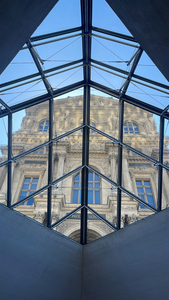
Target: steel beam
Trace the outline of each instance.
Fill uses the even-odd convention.
[[[93,214],[99,219],[112,229],[115,231],[118,229],[111,223],[107,220],[105,219],[99,214],[89,206],[86,206],[87,211],[88,210]]]
[[[90,170],[108,182],[116,188],[120,188],[122,192],[126,193],[127,195],[140,203],[147,207],[147,208],[152,210],[152,211],[157,213],[158,212],[157,209],[156,209],[150,205],[146,202],[145,202],[140,198],[123,187],[118,187],[117,183],[116,183],[112,180],[95,169],[89,165],[88,168]],[[117,227],[116,229],[118,229]]]
[[[82,171],[82,178],[81,199],[82,206],[86,206],[87,206],[88,202],[88,169],[87,167],[89,163],[89,130],[88,125],[90,125],[90,88],[89,84],[91,73],[90,65],[91,53],[91,40],[92,16],[92,0],[81,0],[81,12],[82,34],[82,38],[83,60],[83,70],[85,85],[84,89],[83,112],[83,126],[84,124],[83,132],[83,136],[82,159],[82,164],[84,167]],[[86,207],[83,207],[81,211],[81,230],[80,241],[82,245],[87,244],[87,211]]]
[[[30,40],[26,43],[28,47],[34,61],[37,67],[42,79],[47,91],[50,98],[49,99],[49,141],[52,141],[53,137],[53,109],[54,111],[53,102],[53,90],[50,84],[47,79],[39,61],[40,59],[37,54],[32,45]],[[51,186],[53,178],[53,144],[49,142],[48,159],[48,193],[47,212],[47,227],[51,227],[52,220],[51,217],[52,197],[52,186]]]
[[[93,26],[92,25],[92,30],[97,32],[101,32],[100,33],[116,37],[121,39],[128,40],[133,42],[138,43],[134,37],[132,36],[127,35],[115,32],[100,28]]]
[[[12,196],[12,164],[11,160],[12,156],[12,115],[13,114],[9,113],[8,118],[8,168],[7,185],[7,205],[10,209],[11,208]]]
[[[19,111],[30,107],[44,102],[50,99],[50,95],[47,93],[45,94],[31,99],[12,106],[10,106],[11,112],[14,113]],[[58,97],[74,90],[84,87],[84,81],[80,81],[75,83],[53,91],[53,97]],[[2,109],[4,110],[1,110],[0,118],[8,115],[9,113],[7,109]]]
[[[59,225],[63,222],[69,218],[77,212],[83,208],[83,206],[79,205],[81,206],[79,206],[69,213],[67,214],[59,220],[54,223],[51,225],[51,229],[52,229]]]
[[[126,95],[124,95],[123,98],[124,101],[128,103],[136,106],[142,109],[157,115],[160,116],[163,111],[162,109],[147,103],[130,96]],[[120,93],[116,90],[114,90],[110,88],[93,81],[90,81],[90,87],[92,87],[109,95],[116,98],[119,98]],[[166,111],[163,116],[169,119],[169,112]]]
[[[15,79],[11,81],[5,82],[1,84],[0,83],[0,88],[1,88],[15,84],[20,82],[29,80],[30,79],[38,77],[37,80],[41,79],[40,78],[40,76],[39,72],[31,74],[27,76],[26,76],[16,79]],[[78,64],[82,63],[83,61],[84,60],[80,59],[78,60],[64,64],[48,69],[43,71],[45,75],[46,74],[51,73],[58,70],[62,69]],[[4,91],[3,89],[2,91]]]
[[[146,82],[153,85],[158,86],[164,89],[169,90],[169,85],[166,85],[153,80],[147,78],[136,74],[135,75],[134,73],[132,77],[137,79],[141,81],[145,81]],[[121,69],[107,64],[100,61],[94,60],[96,59],[91,59],[91,63],[92,62],[96,64],[100,65],[104,67],[115,71],[123,74],[127,75],[130,74],[126,71]]]
[[[157,205],[157,209],[159,212],[162,208],[162,192],[163,176],[163,169],[161,165],[160,164],[163,164],[163,156],[164,140],[164,118],[162,114],[160,117],[160,131],[159,148],[159,160],[158,173],[158,192]]]
[[[81,30],[82,29],[80,25],[79,27],[72,28],[65,30],[54,32],[50,33],[37,36],[34,36],[30,38],[30,41],[33,42],[42,40],[47,39],[53,38],[54,37],[68,34],[76,32]]]
[[[135,57],[130,71],[121,91],[119,99],[119,142],[122,143],[123,143],[123,132],[124,114],[124,102],[123,97],[125,94],[131,81],[133,75],[138,63],[143,51],[141,48],[139,48]],[[120,229],[121,227],[121,191],[120,187],[122,186],[122,157],[123,159],[122,150],[122,146],[120,143],[118,146],[118,179],[117,183],[119,187],[117,191],[117,228]]]

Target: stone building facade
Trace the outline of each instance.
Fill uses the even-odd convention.
[[[48,145],[34,152],[20,158],[12,163],[12,202],[14,203],[47,184],[48,178],[48,168],[47,164],[48,152]],[[148,160],[123,147],[123,186],[132,193],[140,197],[156,208],[158,179],[158,167]],[[125,104],[124,113],[124,142],[134,148],[158,160],[159,135],[153,114],[129,104]],[[49,111],[48,101],[32,107],[27,108],[19,130],[13,133],[13,144],[12,153],[14,157],[19,154],[43,143],[48,140],[48,115]],[[58,142],[53,144],[53,180],[61,177],[82,164],[82,129],[62,138]],[[93,130],[90,130],[90,148],[89,164],[96,170],[117,182],[118,154],[117,144]],[[106,181],[90,170],[89,175],[89,205],[111,223],[116,224],[117,204],[117,189],[113,187]],[[77,172],[65,179],[52,189],[52,222],[55,222],[80,205],[81,172]],[[90,125],[118,139],[119,109],[118,100],[111,98],[91,95],[90,112]],[[53,127],[54,137],[59,136],[83,124],[83,100],[81,95],[62,99],[54,99],[54,120]],[[15,209],[41,223],[46,224],[47,199],[47,191],[45,190]],[[124,193],[122,193],[122,227],[153,214],[151,211]],[[88,242],[109,233],[113,230],[88,211]],[[55,228],[59,232],[74,239],[79,241],[80,231],[80,212],[77,213]],[[6,203],[7,179],[7,168],[1,166],[0,193],[1,202]],[[163,208],[167,207],[169,201],[168,196],[169,191],[167,170],[163,170],[163,193],[162,198]],[[169,138],[165,138],[164,145],[164,163],[167,163]],[[2,154],[1,161],[7,160],[7,147],[3,146],[1,150]]]

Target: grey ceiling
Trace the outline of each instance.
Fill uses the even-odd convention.
[[[6,67],[11,61],[15,56],[24,44],[44,19],[53,7],[58,1],[58,0],[13,0],[0,0],[0,75]]]
[[[106,0],[107,2],[138,42],[147,53],[154,63],[169,81],[169,1],[167,0],[117,0]]]

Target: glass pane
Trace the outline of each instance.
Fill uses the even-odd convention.
[[[44,190],[44,191],[33,197],[21,204],[14,208],[14,210],[18,211],[20,213],[42,224],[46,225],[47,207],[47,190]],[[33,193],[29,190],[29,192],[21,192],[20,197],[19,199],[15,198],[18,200],[22,200],[25,196],[25,194],[27,194],[26,197],[27,196]],[[16,196],[17,198],[17,192],[15,191],[14,184],[13,187],[13,196]],[[41,184],[41,180],[39,176],[39,184]],[[22,190],[22,186],[20,183],[20,187]],[[33,177],[31,177],[31,182],[33,179]],[[20,190],[18,190],[18,195],[20,192]],[[18,174],[15,175],[18,176]]]
[[[7,160],[7,153],[8,137],[8,117],[2,117],[4,118],[0,118],[0,126],[1,130],[0,141],[0,163],[2,163],[2,162]],[[2,107],[1,108],[2,110]]]
[[[80,191],[76,190],[73,190],[73,198],[72,203],[78,203],[78,200]]]
[[[155,207],[154,200],[152,195],[147,195],[147,199],[149,204],[154,207]]]
[[[81,211],[79,211],[73,215],[72,216],[68,218],[63,222],[59,225],[54,228],[55,231],[59,233],[64,235],[64,236],[68,237],[77,242],[80,243],[80,235],[81,217]]]
[[[33,73],[37,73],[37,69],[32,57],[28,49],[24,50],[20,50],[20,51],[11,62],[4,71],[1,76],[1,83],[8,82],[15,79],[32,74]]]
[[[88,204],[93,204],[93,190],[88,190]]]
[[[97,191],[96,189],[95,194],[95,204],[101,204],[100,197],[100,191]]]
[[[27,201],[27,205],[33,205],[34,201],[33,203],[33,198],[31,198]]]
[[[38,183],[38,178],[33,178],[32,183]]]
[[[164,209],[169,207],[169,196],[168,198],[169,192],[169,171],[164,168],[163,167],[162,177],[163,175],[162,188],[162,209]]]
[[[159,124],[160,118],[156,115],[151,113],[136,106],[126,103],[124,103],[124,122],[127,123],[128,131],[126,134],[124,131],[124,136],[123,138],[124,142],[134,148],[136,148],[140,151],[149,156],[152,157],[157,160],[159,159],[159,155],[158,151],[159,145]],[[139,131],[135,131],[134,123],[135,125],[136,123],[138,130]],[[132,129],[134,130],[131,130],[129,125],[130,123],[132,124]]]
[[[126,34],[131,35],[130,33],[108,4],[106,1],[102,0],[94,0],[93,3],[93,26],[101,27],[105,29],[111,30]]]
[[[89,243],[98,239],[106,235],[114,232],[114,230],[110,227],[107,225],[96,216],[92,213],[88,211],[87,229],[87,243]]]
[[[168,85],[168,81],[167,80],[149,57],[144,51],[140,59],[135,72],[136,74],[150,79]],[[155,91],[154,92],[155,94]]]
[[[155,214],[152,210],[148,209],[142,204],[141,204],[136,200],[125,193],[123,191],[122,195],[121,210],[121,227],[124,227],[131,224],[136,222],[153,214]],[[144,195],[138,195],[144,202],[145,200],[145,199]]]
[[[7,166],[4,166],[0,167],[0,203],[3,203],[5,206],[7,203],[7,175],[8,169],[7,171]]]
[[[57,98],[54,99],[54,136],[59,136],[82,125],[83,123],[83,89],[79,89],[74,91]],[[79,131],[71,135],[72,146],[74,150],[80,148],[81,150],[81,143],[82,133],[83,132]],[[64,138],[64,141],[69,141],[69,136]]]
[[[37,188],[37,184],[32,184],[31,186],[31,190],[36,190]]]
[[[31,180],[31,178],[25,178],[24,183],[29,183]]]
[[[28,184],[24,184],[23,187],[24,190],[26,190],[30,187],[29,186]]]
[[[108,70],[110,69],[100,68],[100,67],[98,68],[96,64],[92,64],[91,71],[91,79],[95,82],[96,82],[106,87],[106,88],[108,87],[114,90],[119,90],[121,87],[124,80],[124,76],[118,76],[118,74],[113,74],[113,73]]]
[[[144,185],[146,186],[150,186],[150,182],[148,181],[144,181]]]
[[[127,43],[130,45],[124,45],[121,39],[116,38],[104,35],[97,32],[95,33],[93,30],[92,43],[92,58],[98,61],[115,67],[119,69],[119,70],[123,69],[129,71],[131,67],[127,65],[134,54],[134,53],[139,49],[134,47],[133,43],[129,42]],[[109,69],[109,72],[116,73],[119,77],[122,85],[125,77],[125,75],[120,72],[112,70]],[[109,40],[105,39],[107,38],[111,40]]]
[[[22,110],[13,114],[13,132],[12,136],[13,138],[12,153],[14,157],[28,150],[40,145],[48,140],[49,134],[48,132],[44,132],[44,128],[46,120],[48,120],[49,116],[49,102],[47,101],[40,104],[36,105],[35,105],[24,110]],[[38,151],[39,152],[35,153],[34,154],[40,154],[40,151],[44,153],[45,153],[44,149],[42,148],[36,151]],[[43,122],[43,127],[42,131],[38,130],[40,125],[41,127]]]
[[[151,188],[145,188],[146,193],[152,193]]]
[[[74,185],[74,187],[79,187],[79,183],[77,182],[75,182]]]
[[[168,90],[164,90],[164,91],[158,87],[157,87],[153,85],[148,85],[144,82],[140,80],[140,81],[137,80],[133,78],[129,86],[126,94],[132,97],[142,101],[145,103],[147,103],[163,109],[167,106],[168,102],[168,94],[169,96]]]
[[[95,124],[97,129],[102,131],[111,136],[117,139],[118,138],[119,116],[119,101],[116,99],[106,94],[99,92],[94,89],[91,90],[90,111],[90,125],[93,121]],[[94,144],[97,146],[97,150],[99,150],[99,145],[101,145],[101,139],[99,142],[99,137],[98,139],[99,134],[96,132],[92,133],[91,131],[91,137],[93,140],[93,146]],[[105,139],[103,138],[102,138],[103,141]],[[112,144],[111,140],[110,143]],[[108,138],[107,141],[109,141]]]
[[[58,31],[70,28],[76,27],[81,25],[80,2],[79,0],[75,0],[71,1],[67,0],[61,0],[63,1],[58,1],[57,3],[51,11],[37,29],[34,33],[33,36],[51,32]]]
[[[50,41],[47,39],[45,44],[38,46],[38,43],[39,42],[35,43],[37,46],[38,54],[41,58],[43,61],[43,68],[45,71],[46,76],[49,76],[49,80],[52,84],[51,80],[52,76],[63,72],[63,67],[61,70],[55,69],[57,67],[68,63],[74,61],[78,60],[82,58],[82,44],[81,37],[79,34],[75,33],[73,34],[68,34],[69,38],[61,40],[55,41],[56,42],[53,41],[61,38],[57,37],[50,40],[54,42],[49,43],[46,43]],[[70,67],[66,67],[67,70],[72,68]],[[65,38],[65,35],[62,37]],[[73,36],[72,38],[70,37]],[[76,70],[75,68],[74,71]]]
[[[90,172],[89,171],[88,178],[89,181],[93,181],[93,174],[94,173]]]
[[[31,194],[31,190],[33,192],[38,189],[43,187],[48,184],[48,169],[47,165],[48,155],[48,146],[42,148],[44,149],[44,154],[36,153],[32,152],[19,158],[14,162],[12,164],[12,174],[13,178],[12,183],[12,204],[19,201],[20,199],[21,201],[20,196],[26,196],[25,194],[20,192],[28,192],[27,196],[28,195]],[[33,203],[30,200],[29,203]]]

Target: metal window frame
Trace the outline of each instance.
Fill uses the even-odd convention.
[[[142,193],[138,193],[138,189],[137,189],[138,187],[142,187],[144,192],[143,192],[144,197],[145,195],[145,202],[149,203],[148,202],[147,195],[149,195],[149,194],[150,193],[146,193],[145,189],[146,185],[145,187],[144,182],[148,181],[150,184],[150,186],[146,186],[151,188],[151,192],[150,196],[151,194],[153,197],[154,204],[155,206],[155,201],[151,184],[150,180],[149,178],[137,177],[135,181],[137,183],[137,181],[141,181],[142,183],[142,185],[141,186],[137,186],[137,184],[136,185],[137,193],[139,198],[139,194],[143,194]]]
[[[17,87],[19,85],[30,83],[30,80],[42,80],[45,86],[47,93],[21,103],[9,106],[0,98],[0,102],[4,108],[1,111],[0,118],[8,116],[8,157],[7,161],[1,163],[0,167],[7,165],[8,172],[7,177],[7,204],[8,208],[13,209],[24,202],[48,189],[47,224],[49,228],[53,229],[78,211],[81,211],[81,244],[87,244],[87,211],[89,211],[114,230],[119,230],[121,226],[121,193],[124,192],[130,197],[142,204],[156,213],[162,209],[162,173],[164,167],[169,172],[169,167],[163,163],[164,137],[164,120],[169,118],[168,105],[164,110],[127,95],[126,94],[129,84],[133,81],[153,88],[167,94],[169,93],[169,86],[135,74],[135,70],[143,51],[136,41],[134,37],[92,26],[92,0],[81,0],[81,26],[30,38],[25,48],[28,48],[39,72],[0,84],[3,91]],[[123,129],[124,103],[128,103],[157,115],[160,116],[159,155],[159,160],[156,160],[149,156],[128,145],[123,142]],[[45,102],[49,100],[49,139],[48,141],[14,157],[12,155],[12,114],[32,106]],[[158,191],[157,210],[147,203],[145,204],[140,198],[129,191],[122,186],[122,154],[123,148],[127,148],[142,157],[145,158],[158,166]],[[34,152],[49,144],[48,161],[48,184],[37,190],[32,194],[11,205],[12,193],[12,162],[16,161],[26,155]],[[53,99],[64,94],[80,88],[84,88],[83,103],[83,125],[80,126],[58,137],[53,138],[53,112],[54,110]],[[90,97],[91,87],[97,90],[119,99],[119,107],[120,111],[119,122],[119,135],[118,140],[90,125]],[[38,45],[48,42],[52,42],[56,41],[55,37],[59,37],[57,41],[72,37],[71,33],[81,36],[82,44],[83,58],[44,71],[41,66],[42,61],[37,54],[32,43],[39,41]],[[68,136],[81,129],[83,130],[82,165],[61,177],[56,180],[52,179],[53,143],[57,143],[62,138]],[[92,209],[88,204],[88,174],[89,170],[93,172],[108,182],[117,189],[117,225],[115,226],[109,222]],[[56,187],[57,183],[68,177],[80,171],[82,172],[81,205],[60,220],[52,224],[51,213],[52,187]],[[105,175],[100,173],[89,165],[89,140],[90,130],[105,137],[118,146],[118,183],[116,183]],[[98,36],[98,33],[102,34],[101,38],[119,42],[138,48],[137,53],[129,60],[133,63],[129,72],[98,61],[91,58],[91,50],[92,36]],[[56,90],[53,90],[47,79],[48,76],[52,76],[56,71],[62,72],[66,72],[69,67],[73,68],[83,65],[83,80]],[[120,90],[114,90],[91,80],[91,66],[99,68],[103,67],[105,71],[127,79]],[[117,38],[109,38],[108,35]]]

